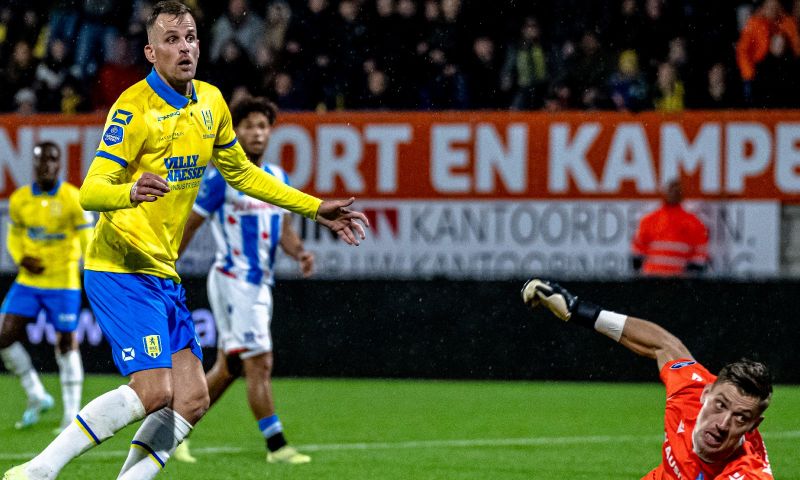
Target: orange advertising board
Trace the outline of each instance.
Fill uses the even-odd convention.
[[[607,112],[550,114],[538,112],[479,112],[283,113],[273,133],[267,156],[271,161],[280,161],[289,172],[295,186],[324,197],[354,196],[376,199],[620,199],[655,198],[661,184],[679,175],[685,178],[687,197],[715,199],[769,199],[793,202],[800,199],[800,111],[741,111],[733,112],[690,112],[675,116],[656,113],[624,114]],[[67,154],[65,178],[79,185],[99,143],[103,118],[99,115],[70,116],[44,115],[24,117],[0,116],[0,198],[7,198],[14,188],[31,180],[30,163],[33,144],[43,139],[57,142]]]

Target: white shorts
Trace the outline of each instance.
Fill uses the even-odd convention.
[[[218,333],[218,347],[228,355],[237,355],[243,359],[272,351],[272,342],[270,328],[272,313],[272,298],[270,285],[264,284],[253,284],[227,275],[214,267],[209,271],[207,286],[210,305],[216,322]]]

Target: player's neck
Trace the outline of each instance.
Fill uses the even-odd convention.
[[[187,82],[172,82],[168,80],[156,69],[157,73],[163,82],[171,87],[178,93],[183,96],[190,96],[192,93],[192,84],[191,80]]]
[[[56,183],[55,181],[47,181],[37,180],[36,182],[40,190],[44,192],[49,192],[55,187]]]

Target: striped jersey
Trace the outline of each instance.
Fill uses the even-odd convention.
[[[20,267],[16,283],[37,288],[60,289],[80,289],[79,262],[93,226],[93,216],[81,208],[78,199],[78,189],[69,183],[58,181],[51,191],[42,191],[37,183],[21,187],[12,194],[9,201],[9,211],[11,223],[7,241],[9,252],[17,265],[24,256],[39,258],[44,268],[43,273],[35,275]]]
[[[217,249],[215,263],[213,267],[232,277],[254,284],[266,283],[270,285],[274,283],[273,268],[280,239],[283,216],[289,212],[284,209],[248,196],[230,187],[216,169],[209,169],[203,179],[193,210],[204,218],[211,219],[211,227]],[[279,166],[266,164],[261,168],[287,185],[289,185],[288,175]]]

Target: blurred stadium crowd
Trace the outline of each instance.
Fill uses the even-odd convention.
[[[686,108],[793,108],[800,105],[800,89],[792,87],[798,73],[800,0],[243,0],[213,1],[187,0],[197,19],[203,49],[198,78],[215,83],[229,99],[245,93],[268,96],[284,111],[352,109],[387,110],[425,110],[458,109],[679,111]],[[0,0],[0,112],[74,112],[106,110],[123,89],[144,77],[148,70],[142,51],[147,39],[143,28],[153,2],[147,0]]]

